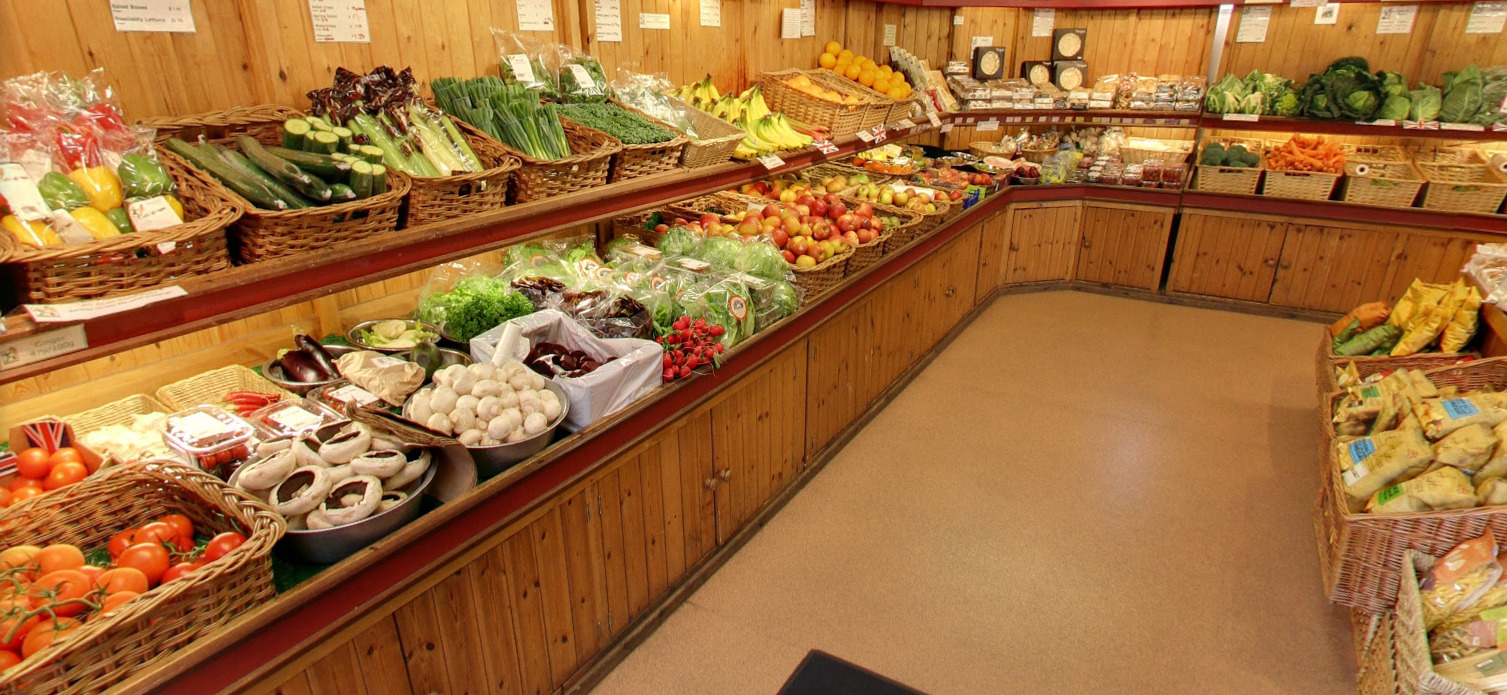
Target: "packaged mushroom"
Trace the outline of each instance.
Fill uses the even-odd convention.
[[[363,423],[349,423],[300,434],[271,438],[258,444],[255,458],[238,468],[230,483],[267,503],[286,519],[290,530],[317,530],[354,524],[393,508],[408,498],[411,484],[421,479],[433,464],[434,454],[430,449],[410,446],[375,432]]]
[[[454,437],[466,447],[487,447],[519,442],[553,428],[562,420],[565,407],[555,392],[546,387],[546,378],[515,361],[496,366],[486,363],[450,366],[435,372],[432,386],[421,389],[412,395],[404,407],[404,417],[433,431]]]

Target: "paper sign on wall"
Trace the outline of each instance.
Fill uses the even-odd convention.
[[[707,27],[721,27],[721,0],[700,0],[700,26]]]
[[[309,4],[315,40],[319,43],[370,43],[370,36],[364,0],[309,0]]]
[[[1043,37],[1051,38],[1053,32],[1055,17],[1055,10],[1051,8],[1038,8],[1033,11],[1031,30],[1031,36],[1036,38]]]
[[[0,370],[17,367],[88,348],[84,325],[80,324],[66,327],[25,337],[0,345]]]
[[[1466,34],[1493,34],[1502,33],[1504,26],[1504,19],[1507,19],[1507,2],[1474,2],[1465,31]]]
[[[1411,32],[1418,9],[1418,5],[1383,5],[1375,33],[1379,35],[1388,34],[1407,34]]]
[[[639,13],[639,28],[642,30],[670,30],[670,15],[666,13]]]
[[[801,35],[804,37],[812,37],[816,35],[815,25],[816,9],[816,5],[815,0],[801,0],[802,22]]]
[[[953,18],[953,26],[962,26],[964,23],[964,19],[963,15],[959,14],[955,14]]]
[[[890,24],[885,24],[883,27],[883,41],[882,45],[887,47],[896,45],[896,25]]]
[[[550,0],[516,0],[519,29],[523,31],[554,31],[552,6]]]
[[[985,47],[994,46],[994,36],[971,36],[971,48]]]
[[[128,2],[111,0],[110,6],[115,28],[119,32],[156,32],[195,33],[196,29],[191,7],[190,0],[132,0]]]
[[[801,26],[801,10],[797,8],[786,8],[782,10],[781,19],[781,39],[799,39]]]
[[[1319,7],[1326,3],[1322,0],[1290,0],[1290,6],[1294,8],[1307,7]]]
[[[594,0],[594,9],[596,29],[596,39],[600,42],[622,42],[621,9],[620,0]]]
[[[1340,3],[1327,3],[1315,9],[1314,25],[1332,25],[1336,24],[1340,8]]]
[[[1247,6],[1242,7],[1241,15],[1236,39],[1237,43],[1263,43],[1266,38],[1272,8],[1268,6]]]

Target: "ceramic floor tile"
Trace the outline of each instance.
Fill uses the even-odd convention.
[[[1071,292],[1005,296],[989,308],[596,691],[602,693],[705,692],[746,692],[751,683],[779,683],[769,674],[794,668],[790,653],[818,647],[936,695],[967,693],[1103,692],[1328,694],[1353,692],[1354,667],[1346,616],[1321,596],[1310,514],[1318,481],[1313,379],[1315,324]],[[700,670],[707,662],[749,670],[750,678],[722,690]]]

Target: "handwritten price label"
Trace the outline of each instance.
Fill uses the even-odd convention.
[[[1257,122],[1260,120],[1260,116],[1256,114],[1241,114],[1227,113],[1222,115],[1222,120],[1227,121],[1252,122]]]
[[[940,127],[941,121],[937,112],[933,111],[928,111],[927,116],[930,123],[933,127]]]
[[[873,135],[869,131],[861,130],[854,134],[862,141],[866,143],[870,143],[874,141]]]
[[[758,161],[768,170],[771,170],[782,167],[787,163],[776,154],[769,154],[758,157]]]
[[[908,119],[902,119],[895,124],[896,129],[908,129],[917,127],[915,123]]]

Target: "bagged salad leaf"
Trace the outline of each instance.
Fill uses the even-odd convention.
[[[721,326],[725,332],[718,340],[725,348],[730,349],[739,342],[754,334],[756,318],[751,296],[746,286],[733,276],[714,276],[707,278],[682,292],[677,302],[691,319],[704,319],[709,326]]]
[[[532,313],[536,309],[528,298],[512,290],[507,281],[492,276],[487,266],[474,262],[458,262],[441,266],[432,273],[415,314],[418,319],[438,326],[452,339],[463,342],[511,319]]]
[[[589,54],[575,52],[571,47],[561,45],[559,49],[562,59],[558,73],[558,86],[561,99],[567,103],[600,102],[606,101],[610,93],[607,79],[599,62]]]
[[[703,240],[692,255],[697,258],[727,270],[735,270],[744,254],[744,242],[728,237],[709,237]]]
[[[694,254],[699,243],[694,233],[684,226],[676,225],[667,230],[660,238],[656,245],[665,256],[688,256]]]
[[[754,276],[770,280],[784,280],[790,273],[790,267],[777,247],[770,243],[756,240],[742,245],[741,252],[736,261],[736,269]]]
[[[651,75],[635,73],[620,67],[610,86],[615,98],[649,116],[669,125],[695,139],[701,139],[685,110],[686,105],[678,104],[667,95],[674,87],[664,74]]]
[[[519,84],[528,90],[538,92],[542,97],[554,99],[559,97],[556,73],[560,60],[558,46],[524,35],[492,27],[491,31],[500,56],[500,73],[507,84]]]

